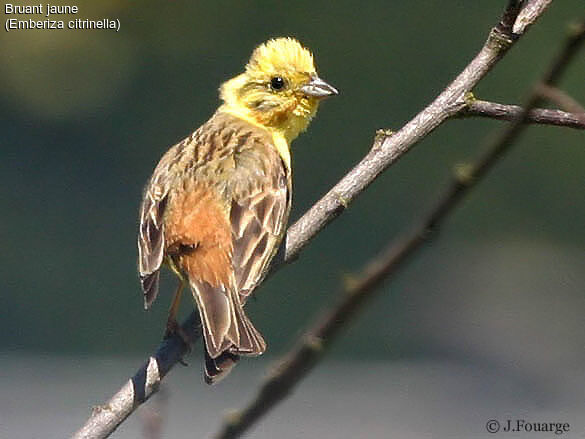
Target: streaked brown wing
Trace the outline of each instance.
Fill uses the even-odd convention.
[[[140,219],[138,239],[138,269],[142,286],[146,309],[150,306],[158,294],[159,282],[159,271],[165,255],[164,216],[167,207],[170,190],[177,175],[176,168],[182,157],[188,138],[173,147],[162,157],[145,189],[139,217]]]
[[[233,247],[234,251],[232,260],[235,274],[236,285],[243,305],[247,298],[264,276],[271,260],[275,254],[282,239],[290,210],[290,181],[287,170],[275,151],[271,149],[264,152],[265,157],[264,175],[252,189],[248,191],[245,196],[235,197],[232,204],[230,215],[234,243]]]

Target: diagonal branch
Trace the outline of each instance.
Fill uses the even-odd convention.
[[[239,437],[252,425],[289,394],[296,384],[310,372],[323,355],[324,351],[336,338],[351,318],[355,316],[366,302],[373,297],[378,287],[401,268],[406,261],[427,241],[436,236],[435,232],[460,203],[467,193],[481,181],[499,160],[508,152],[525,128],[530,112],[543,100],[536,87],[530,95],[525,105],[510,125],[505,128],[495,140],[489,143],[486,151],[476,163],[459,168],[452,183],[440,198],[437,204],[419,225],[390,245],[379,255],[368,263],[362,272],[339,295],[343,299],[332,309],[327,311],[301,338],[294,349],[283,358],[275,370],[262,385],[254,399],[241,411],[232,413],[225,421],[216,439],[233,439]],[[580,30],[570,37],[543,81],[544,85],[549,86],[557,82],[561,74],[585,39],[585,20]]]
[[[467,105],[458,117],[480,117],[511,121],[518,117],[522,112],[522,106],[499,104],[499,103],[477,100],[471,97],[467,101]],[[569,112],[558,110],[535,108],[529,112],[526,118],[526,123],[539,124],[543,124],[573,128],[582,130],[585,129],[585,111],[579,112]]]
[[[491,31],[485,44],[475,57],[448,87],[428,106],[399,131],[390,136],[378,136],[370,151],[358,165],[354,168],[288,230],[284,249],[277,257],[271,272],[296,258],[313,237],[344,210],[352,200],[370,185],[375,178],[447,119],[456,115],[465,108],[465,97],[507,52],[510,48],[541,15],[552,0],[510,0],[500,22]],[[159,382],[165,375],[182,357],[188,349],[181,338],[177,336],[165,340],[157,351],[125,386],[116,393],[108,403],[93,410],[92,414],[83,427],[74,434],[73,438],[104,438],[109,436],[133,411],[156,391]],[[182,326],[192,340],[197,340],[200,335],[197,323],[199,318],[195,311]],[[525,18],[521,28],[512,30],[517,23],[516,18],[525,14]],[[525,13],[531,7],[531,14]]]
[[[522,13],[518,6],[524,2],[511,0],[500,22],[491,31],[483,47],[475,57],[456,78],[435,100],[397,132],[379,142],[375,142],[372,148],[359,164],[355,167],[291,227],[287,234],[285,260],[287,262],[296,258],[307,243],[324,227],[341,213],[351,201],[370,185],[377,176],[400,158],[447,119],[456,115],[466,107],[465,97],[507,52],[522,34],[512,32],[512,27],[518,13]],[[537,4],[542,5],[541,14],[551,1],[541,0],[528,3],[533,6]],[[539,17],[538,13],[527,18],[532,23]],[[523,31],[529,26],[528,20]]]

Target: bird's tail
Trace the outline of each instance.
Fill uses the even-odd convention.
[[[215,384],[224,378],[238,362],[240,357],[227,351],[223,352],[216,358],[211,358],[204,345],[205,365],[205,375],[204,373],[205,382],[210,385]]]
[[[266,344],[262,336],[253,325],[245,313],[237,292],[231,289],[213,287],[206,282],[190,281],[191,287],[200,315],[205,345],[205,354],[206,382],[213,383],[218,381],[228,373],[238,360],[240,355],[255,356],[260,355],[266,350]]]

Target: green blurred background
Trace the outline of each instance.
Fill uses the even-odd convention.
[[[157,1],[129,2],[111,1],[78,1],[79,18],[119,18],[121,30],[0,32],[0,270],[0,356],[4,378],[0,377],[0,438],[62,437],[79,427],[92,405],[105,400],[160,343],[174,282],[168,274],[153,309],[145,313],[136,272],[136,229],[141,190],[163,152],[203,123],[218,105],[218,84],[240,72],[255,46],[271,37],[293,35],[314,51],[319,74],[342,92],[324,104],[309,130],[294,143],[295,192],[293,222],[368,152],[376,128],[398,129],[431,101],[477,53],[507,1],[313,2],[225,2]],[[256,437],[385,437],[388,426],[402,437],[485,437],[485,420],[500,413],[537,415],[572,422],[573,431],[585,431],[582,421],[585,353],[585,139],[583,131],[539,126],[530,127],[514,149],[460,206],[437,237],[368,305],[335,345],[330,358]],[[502,127],[502,122],[467,119],[447,122],[382,175],[341,217],[319,234],[297,260],[268,280],[247,308],[269,344],[267,356],[244,361],[216,391],[201,384],[198,347],[189,368],[179,368],[165,381],[171,390],[169,417],[175,436],[213,430],[222,411],[247,399],[271,360],[287,350],[308,323],[336,300],[345,274],[357,272],[368,259],[424,215],[448,183],[455,165],[478,156],[483,139]],[[519,104],[561,44],[569,22],[584,13],[583,0],[558,0],[474,92],[480,99]],[[561,84],[576,99],[585,103],[585,56],[581,52]],[[138,438],[140,414],[118,434]],[[181,312],[186,315],[192,307],[187,299]]]
[[[174,282],[168,275],[153,310],[144,312],[136,271],[137,214],[142,188],[163,152],[203,123],[218,105],[218,85],[241,71],[255,45],[271,37],[293,35],[314,52],[319,73],[342,93],[324,104],[308,132],[294,142],[294,221],[367,153],[376,128],[398,129],[426,105],[455,77],[481,47],[491,26],[495,24],[506,2],[494,1],[326,2],[128,2],[112,1],[78,1],[79,18],[120,18],[121,31],[16,31],[0,33],[0,240],[3,250],[0,254],[0,351],[5,359],[14,355],[145,356],[159,343]],[[583,131],[535,126],[450,218],[439,236],[368,306],[333,349],[334,359],[390,359],[446,357],[510,368],[514,371],[577,368],[585,358],[585,225],[585,139]],[[268,342],[270,355],[282,353],[320,310],[334,303],[344,275],[359,270],[365,261],[424,214],[448,182],[454,165],[477,156],[482,140],[503,125],[490,120],[456,120],[445,124],[381,176],[342,216],[318,235],[297,261],[270,278],[248,311]],[[474,92],[480,99],[519,104],[561,44],[569,22],[584,12],[582,0],[557,1]],[[585,103],[585,57],[581,52],[561,85],[576,99]],[[190,311],[190,301],[183,301],[183,315]]]

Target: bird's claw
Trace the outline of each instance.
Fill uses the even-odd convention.
[[[164,338],[165,340],[170,338],[176,335],[180,338],[187,347],[189,351],[191,350],[192,342],[189,336],[185,330],[179,325],[177,321],[173,319],[169,319],[167,322]],[[185,366],[189,365],[181,358],[179,361],[179,363]]]

